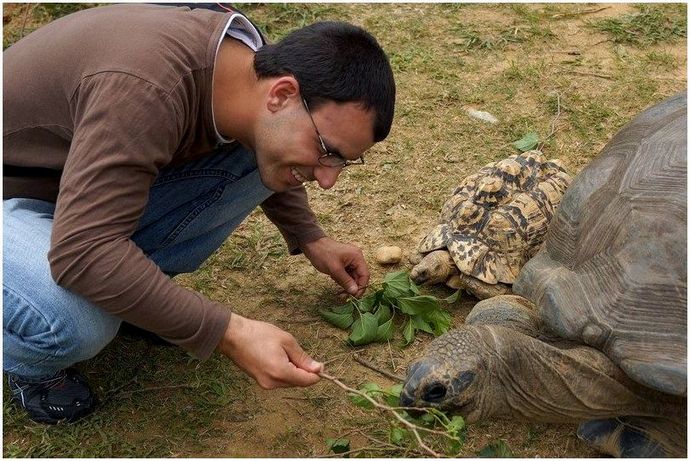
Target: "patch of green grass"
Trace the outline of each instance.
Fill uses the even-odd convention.
[[[527,84],[534,87],[541,81],[544,69],[543,63],[538,62],[534,63],[526,62],[520,62],[511,60],[508,68],[502,73],[501,77],[505,80],[514,84],[523,85]],[[506,86],[504,81],[498,83],[502,83]]]
[[[493,50],[502,49],[511,43],[518,43],[524,41],[525,37],[521,34],[516,33],[516,29],[505,29],[492,34],[484,32],[474,28],[460,25],[456,25],[452,31],[460,38],[464,40],[463,46],[465,50]]]
[[[652,67],[662,70],[669,71],[676,69],[679,65],[678,60],[671,54],[666,52],[653,50],[655,51],[646,52],[643,56],[644,61]]]
[[[602,133],[607,131],[607,127],[610,120],[614,115],[614,111],[605,103],[598,101],[586,101],[579,107],[572,111],[569,118],[574,129],[583,137],[592,136],[592,133]]]
[[[343,8],[337,5],[310,3],[301,4],[273,3],[264,4],[254,3],[235,3],[234,5],[249,17],[257,24],[270,40],[275,41],[279,40],[291,31],[305,26],[317,21],[328,20],[348,20]]]
[[[609,35],[614,43],[642,46],[666,42],[672,42],[687,36],[686,6],[682,4],[670,4],[666,5],[654,4],[644,4],[636,6],[640,12],[634,14],[624,15],[619,18],[597,20],[588,22],[589,27]]]

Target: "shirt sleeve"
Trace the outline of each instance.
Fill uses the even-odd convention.
[[[262,208],[268,219],[276,225],[287,243],[289,253],[293,255],[301,253],[300,247],[305,244],[323,238],[325,234],[319,225],[316,217],[309,206],[307,192],[303,185],[284,192],[274,194],[262,203]]]
[[[169,163],[183,133],[184,124],[176,114],[184,114],[184,98],[175,92],[167,93],[147,82],[126,73],[102,73],[84,79],[72,98],[71,107],[74,124],[73,138],[61,181],[48,256],[53,277],[58,284],[80,295],[106,311],[128,322],[157,334],[172,343],[179,345],[201,359],[209,357],[217,346],[228,325],[230,313],[226,307],[176,284],[130,239],[147,204],[149,190],[160,168]]]

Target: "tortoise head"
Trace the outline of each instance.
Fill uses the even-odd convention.
[[[463,328],[451,331],[434,340],[427,349],[424,356],[409,367],[407,376],[401,395],[401,405],[408,407],[432,407],[458,414],[470,420],[477,420],[477,399],[480,395],[485,367],[481,352],[478,347],[481,341],[477,341],[476,334],[472,329]]]
[[[410,277],[416,284],[423,285],[421,284],[431,285],[444,282],[452,276],[457,274],[458,270],[450,254],[446,249],[433,251],[424,256],[420,262],[411,269]]]

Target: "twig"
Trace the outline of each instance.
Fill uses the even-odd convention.
[[[547,51],[550,53],[561,54],[565,54],[575,56],[580,56],[581,52],[577,50],[551,50]]]
[[[409,428],[414,434],[417,441],[421,448],[432,456],[438,458],[442,456],[426,445],[419,434],[418,429],[445,435],[451,438],[453,438],[446,433],[432,430],[418,426],[406,420],[395,411],[386,406],[381,404],[365,393],[349,387],[334,377],[322,372],[320,376],[334,383],[348,392],[361,396],[367,400],[378,409],[389,411],[403,424]]]
[[[560,94],[556,91],[557,101],[557,112],[553,120],[552,120],[550,132],[543,141],[539,144],[539,150],[543,150],[543,147],[546,141],[550,139],[554,135],[557,130],[556,125],[558,118],[560,117],[561,111]]]
[[[26,26],[28,20],[29,14],[34,9],[36,5],[27,5],[27,7],[24,12],[23,22],[20,30],[19,37],[20,39],[24,37],[25,26]]]
[[[551,19],[557,19],[563,17],[568,17],[582,15],[591,14],[599,12],[607,9],[611,7],[606,6],[608,7],[603,7],[595,9],[576,11],[577,12],[559,13],[555,14],[551,16]]]
[[[385,376],[397,381],[404,382],[405,378],[401,376],[391,372],[381,369],[370,362],[360,357],[356,354],[353,355],[354,360],[364,366]]]
[[[595,77],[612,80],[615,78],[613,76],[606,74],[602,74],[590,72],[586,72],[571,70],[566,70],[567,73],[576,74],[574,75],[589,76]]]
[[[392,353],[390,341],[387,342],[387,347],[391,363],[392,367],[392,370],[396,370],[397,368],[395,362],[395,360]]]

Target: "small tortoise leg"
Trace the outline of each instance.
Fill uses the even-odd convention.
[[[654,431],[648,431],[643,427],[645,420],[636,417],[633,425],[624,417],[618,418],[594,420],[580,424],[577,433],[578,437],[598,451],[615,457],[632,458],[659,458],[673,456],[659,441],[653,438]],[[648,419],[647,421],[651,423],[658,420]]]
[[[462,273],[451,276],[446,282],[446,285],[454,289],[463,289],[480,300],[488,299],[496,296],[513,294],[511,288],[509,285],[501,283],[493,284],[489,284],[475,278]]]

